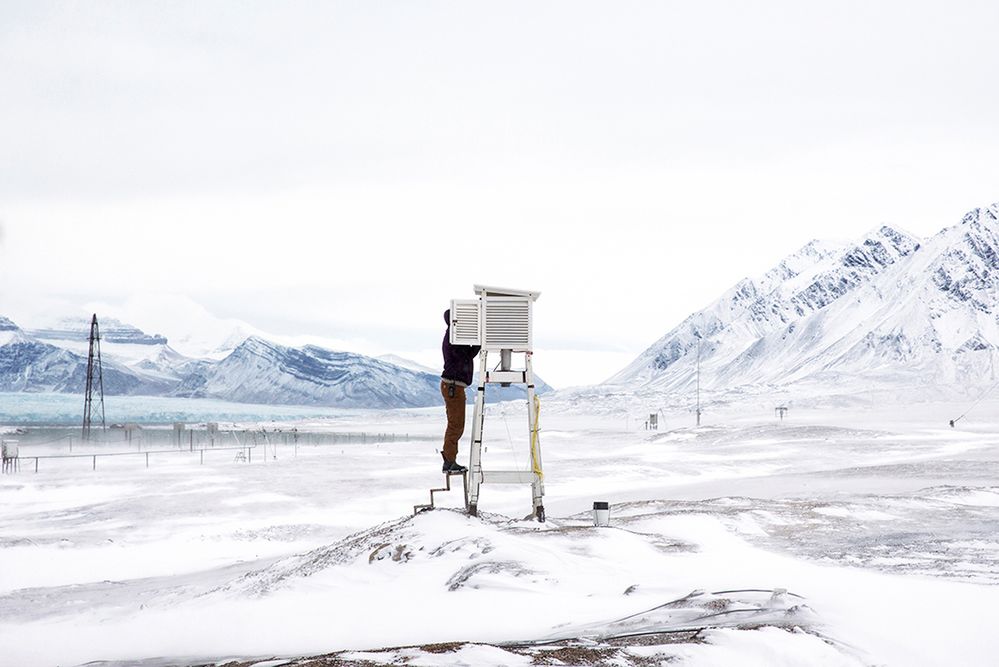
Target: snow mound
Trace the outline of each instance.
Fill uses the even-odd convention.
[[[765,625],[791,628],[807,626],[818,619],[800,595],[779,588],[775,589],[746,589],[711,592],[696,590],[682,597],[618,619],[564,628],[536,643],[544,643],[567,639],[584,639],[603,641],[648,635],[665,634],[702,629],[708,627],[741,627]]]
[[[242,595],[264,595],[292,585],[304,578],[372,568],[376,571],[402,566],[422,570],[421,578],[436,581],[444,589],[451,592],[466,588],[504,588],[508,589],[550,587],[558,584],[551,549],[537,543],[532,537],[549,533],[558,534],[568,529],[557,529],[554,523],[540,524],[513,520],[484,513],[477,519],[456,511],[440,510],[394,520],[349,536],[333,544],[282,560],[264,569],[250,573],[215,590]]]
[[[978,488],[962,487],[943,487],[928,495],[928,497],[955,504],[968,506],[991,507],[999,507],[999,487]]]

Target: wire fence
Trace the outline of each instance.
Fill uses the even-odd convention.
[[[204,463],[206,452],[234,452],[232,461],[252,463],[255,450],[262,450],[262,459],[266,459],[269,449],[275,457],[279,447],[284,451],[293,450],[296,457],[300,447],[314,448],[349,445],[374,445],[386,443],[439,440],[437,435],[356,431],[328,432],[301,431],[297,429],[220,429],[209,426],[204,428],[150,428],[129,427],[95,432],[90,439],[83,439],[78,430],[53,427],[20,428],[16,433],[3,435],[3,473],[11,473],[29,469],[38,474],[46,460],[90,459],[90,470],[97,470],[98,459],[113,457],[138,457],[148,469],[151,461],[160,462],[175,459],[177,454],[198,455],[199,465]]]

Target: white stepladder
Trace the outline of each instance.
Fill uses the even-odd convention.
[[[545,521],[543,501],[544,489],[538,421],[538,410],[532,365],[532,304],[541,295],[538,291],[500,288],[475,285],[474,290],[480,297],[468,300],[451,300],[451,344],[482,346],[479,358],[479,378],[473,413],[466,505],[470,515],[477,516],[480,487],[483,483],[499,484],[531,484],[533,516],[539,521]],[[523,384],[526,388],[531,470],[490,470],[483,467],[482,451],[485,394],[487,384]],[[487,364],[489,352],[500,352],[499,367],[490,371]],[[524,354],[524,369],[512,369],[513,353]]]

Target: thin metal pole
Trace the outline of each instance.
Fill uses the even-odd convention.
[[[699,392],[700,344],[700,336],[698,333],[697,340],[696,372],[696,424],[699,428],[700,425],[701,409],[700,409]]]

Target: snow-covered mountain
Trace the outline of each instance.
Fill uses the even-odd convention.
[[[170,347],[163,336],[151,336],[132,326],[109,318],[101,321],[104,390],[107,395],[164,395],[217,398],[231,401],[283,405],[327,405],[333,407],[368,408],[422,407],[440,405],[439,372],[393,355],[378,359],[354,353],[334,351],[313,345],[298,347],[282,345],[255,335],[233,343],[235,348],[219,357],[189,358]],[[0,391],[78,393],[84,390],[89,342],[89,319],[67,319],[49,327],[24,331],[4,316],[0,320]],[[523,387],[493,388],[486,395],[490,402],[523,398]],[[540,378],[537,383],[539,394],[551,390]]]
[[[993,378],[999,341],[999,298],[999,204],[969,212],[959,224],[946,228],[925,242],[885,225],[851,244],[840,245],[812,242],[757,279],[743,279],[706,309],[693,314],[604,384],[666,392],[689,392],[695,381],[695,367],[699,349],[702,388],[720,391],[751,391],[797,383],[825,384],[833,394],[836,386],[852,379],[875,384],[935,387],[978,384]]]
[[[150,336],[134,327],[109,319],[109,327],[101,321],[104,392],[109,395],[168,395],[218,398],[239,402],[375,408],[425,406],[439,403],[439,377],[434,374],[414,371],[357,354],[336,352],[313,346],[290,348],[255,337],[246,338],[221,360],[188,358],[172,349],[162,336]],[[63,320],[56,326],[24,332],[6,317],[0,319],[0,391],[83,393],[86,379],[89,321]]]
[[[112,318],[103,317],[98,321],[102,344],[116,343],[121,344],[148,345],[164,345],[168,342],[165,337],[158,334],[150,335],[135,327]],[[89,337],[91,322],[90,318],[77,317],[75,318],[64,318],[49,327],[28,330],[26,333],[36,338],[44,340],[88,341]]]
[[[209,397],[241,402],[272,404],[317,405],[358,408],[427,407],[441,404],[439,373],[426,370],[411,362],[404,365],[349,352],[338,352],[310,345],[298,348],[285,346],[257,337],[250,337],[220,362],[205,365],[187,377],[172,393],[183,397]],[[486,393],[490,402],[523,398],[523,387],[495,388]],[[538,382],[539,394],[550,390],[547,384]]]
[[[160,334],[150,335],[136,327],[108,317],[99,319],[101,356],[105,366],[111,365],[136,376],[138,391],[162,393],[190,373],[196,362],[170,347],[166,338]],[[48,327],[25,330],[25,334],[36,340],[70,352],[85,359],[89,352],[90,317],[62,318]]]
[[[11,391],[83,393],[86,381],[87,357],[28,335],[8,319],[2,317],[4,330],[0,330],[0,391]],[[167,391],[176,381],[171,379],[137,373],[126,365],[110,358],[102,360],[104,392],[110,395],[155,395]]]
[[[319,405],[362,408],[417,407],[439,403],[439,378],[430,374],[417,372],[358,354],[332,351],[314,346],[299,348],[285,347],[257,337],[249,337],[222,361],[205,367],[202,372],[191,375],[174,391],[174,395],[194,397],[212,397],[241,402],[278,404]]]
[[[376,357],[377,360],[417,372],[432,374],[439,374],[439,369],[435,369],[406,358],[393,354],[385,354]]]

